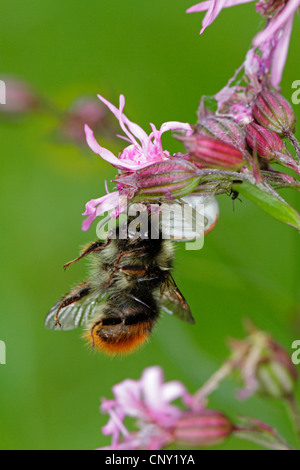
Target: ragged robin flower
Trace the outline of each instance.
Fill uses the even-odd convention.
[[[211,446],[221,443],[232,433],[234,428],[229,419],[222,413],[218,411],[205,409],[201,404],[194,404],[193,396],[188,393],[184,385],[178,381],[165,382],[162,369],[157,366],[146,368],[139,380],[127,379],[113,387],[114,398],[110,400],[102,399],[101,412],[109,414],[109,421],[102,429],[104,435],[112,435],[112,442],[110,446],[98,450],[158,450],[174,443],[200,447]],[[124,424],[125,418],[135,420],[135,429],[131,432]],[[177,399],[181,399],[185,408],[181,408],[173,403]]]
[[[121,128],[125,135],[120,137],[131,144],[124,148],[118,157],[108,150],[100,146],[96,140],[91,129],[86,124],[85,129],[87,142],[92,151],[99,155],[105,160],[119,170],[119,177],[121,178],[120,174],[131,178],[136,172],[158,163],[168,161],[172,164],[172,157],[168,151],[163,149],[161,138],[162,134],[170,130],[179,130],[188,136],[192,131],[191,126],[187,123],[172,121],[162,124],[158,131],[154,124],[150,124],[152,131],[149,135],[138,125],[132,122],[124,115],[123,111],[125,104],[125,99],[123,95],[120,95],[119,108],[117,108],[103,97],[98,95],[101,102],[105,104],[118,120]],[[120,181],[117,186],[117,190],[102,197],[90,200],[86,205],[86,209],[83,215],[87,216],[82,225],[82,230],[88,230],[93,220],[98,216],[107,211],[111,211],[111,217],[117,217],[124,209],[132,198],[135,192],[132,186],[123,185]],[[155,168],[153,171],[155,177]]]
[[[278,88],[282,75],[288,52],[289,43],[292,29],[294,16],[300,5],[300,0],[258,0],[256,3],[256,11],[267,19],[267,26],[254,37],[253,42],[253,51],[258,47],[262,52],[262,58],[261,63],[267,64],[269,61],[269,67],[272,68],[271,82],[274,87]],[[205,30],[217,17],[223,8],[226,8],[250,2],[254,0],[207,0],[190,7],[186,12],[189,13],[207,11],[202,23],[202,28],[199,34],[202,34]]]

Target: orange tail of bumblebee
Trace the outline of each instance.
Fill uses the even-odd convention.
[[[97,351],[104,352],[109,355],[128,354],[132,352],[144,343],[148,339],[153,327],[152,323],[148,321],[144,321],[131,325],[127,325],[123,322],[116,324],[105,325],[100,322],[94,323],[84,336],[92,347]]]

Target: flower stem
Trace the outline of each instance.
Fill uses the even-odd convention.
[[[271,439],[266,436],[259,434],[261,433],[254,432],[250,429],[241,429],[237,428],[234,433],[234,436],[238,438],[252,442],[268,449],[275,450],[293,450],[283,439],[278,436]]]
[[[300,413],[298,404],[294,396],[291,396],[286,399],[286,402],[291,420],[292,420],[296,434],[297,434],[298,442],[300,445]]]
[[[299,161],[300,159],[300,145],[298,141],[291,130],[287,129],[284,134],[290,141],[294,147],[296,152],[297,158]]]
[[[218,369],[196,393],[194,397],[196,402],[203,402],[207,396],[211,394],[215,390],[216,390],[222,380],[224,380],[232,371],[234,367],[234,361],[228,360]]]

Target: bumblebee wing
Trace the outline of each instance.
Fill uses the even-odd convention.
[[[162,287],[160,302],[160,307],[166,312],[170,314],[174,314],[182,320],[193,325],[195,322],[189,306],[187,302],[177,286],[170,272],[168,276]]]
[[[86,325],[97,310],[104,296],[99,296],[93,295],[85,288],[79,286],[63,297],[51,308],[45,320],[45,325],[47,329],[54,330],[71,330]],[[82,295],[86,290],[88,292]]]

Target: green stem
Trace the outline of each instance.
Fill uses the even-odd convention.
[[[297,436],[299,445],[300,443],[300,413],[299,408],[294,396],[291,396],[285,399],[288,408],[289,414],[294,426],[295,432]]]
[[[254,443],[271,450],[295,450],[287,444],[279,435],[275,436],[269,437],[259,434],[261,433],[254,432],[250,429],[238,429],[234,432],[234,436],[240,439],[246,440]]]
[[[290,141],[294,147],[296,152],[297,158],[299,161],[300,159],[300,145],[298,141],[292,131],[288,130],[287,129],[284,133],[285,137],[287,137]]]
[[[216,390],[222,380],[223,380],[231,373],[234,367],[234,363],[232,360],[228,360],[221,366],[195,394],[195,401],[202,402],[206,399],[207,396],[211,394],[215,390]]]

